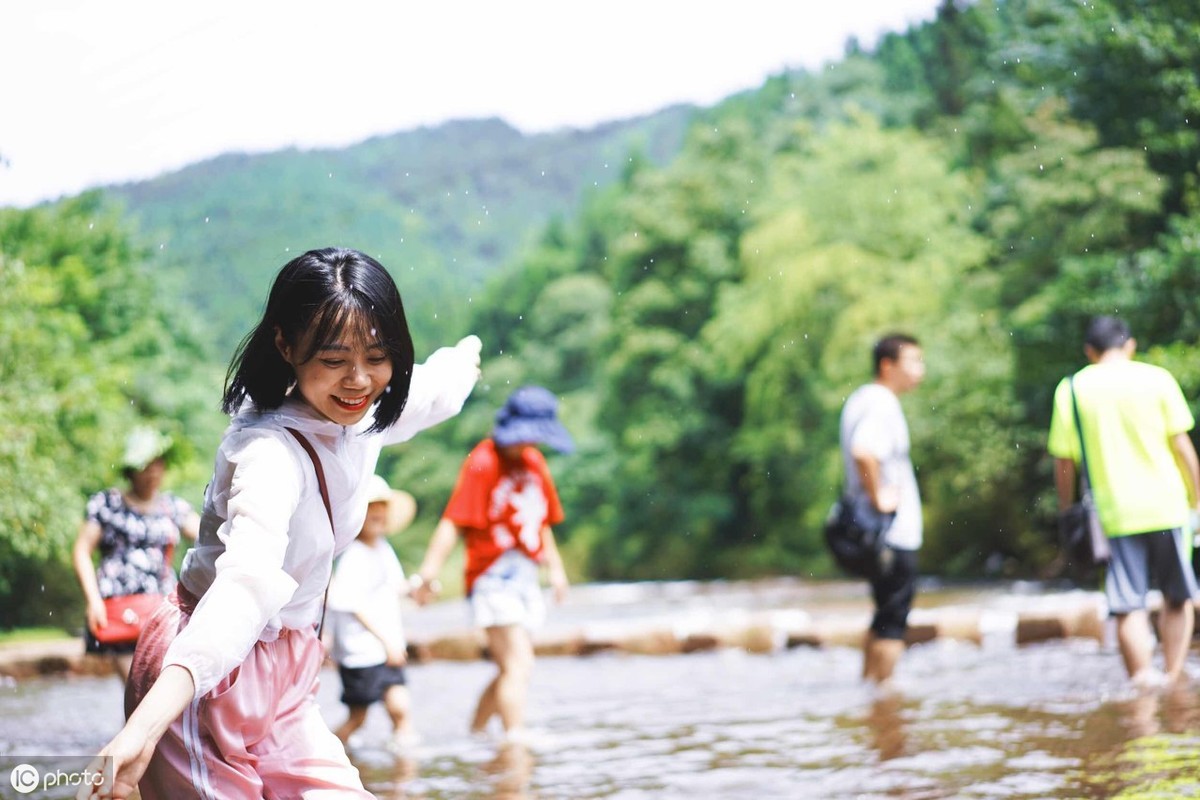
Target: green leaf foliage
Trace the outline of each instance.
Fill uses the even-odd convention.
[[[93,192],[45,210],[0,210],[0,353],[0,472],[0,629],[19,624],[76,624],[81,596],[67,558],[80,521],[86,496],[119,480],[117,462],[127,430],[142,421],[158,425],[177,439],[175,476],[195,501],[200,469],[194,462],[195,442],[207,441],[220,428],[215,409],[220,379],[206,364],[189,311],[178,304],[162,301],[152,259],[136,246],[116,215]]]
[[[1172,369],[1195,407],[1200,390],[1200,226],[1196,198],[1200,5],[1122,0],[946,0],[934,20],[884,37],[872,52],[850,42],[844,59],[817,72],[784,72],[707,110],[676,109],[596,130],[525,137],[498,121],[458,123],[368,142],[345,150],[223,157],[160,179],[113,190],[145,232],[132,235],[89,195],[51,209],[3,213],[3,345],[22,356],[1,366],[13,416],[0,446],[5,470],[32,468],[0,501],[7,551],[0,559],[0,590],[15,591],[13,563],[51,563],[70,536],[84,488],[102,484],[121,430],[136,417],[171,423],[207,454],[216,441],[205,416],[220,390],[206,379],[257,314],[272,273],[290,255],[314,245],[347,244],[378,255],[397,275],[422,352],[474,330],[485,342],[483,380],[461,416],[384,455],[379,472],[418,497],[419,519],[397,544],[406,559],[417,559],[470,447],[489,433],[496,408],[520,384],[535,382],[555,390],[579,452],[550,458],[568,514],[558,534],[575,576],[610,579],[832,574],[819,526],[842,481],[836,419],[847,394],[871,378],[870,347],[885,332],[904,329],[922,340],[929,369],[925,385],[904,399],[925,507],[924,571],[949,576],[1055,574],[1054,499],[1045,442],[1053,386],[1082,363],[1081,334],[1090,315],[1116,312],[1132,322],[1144,358]],[[169,298],[174,314],[145,315],[147,286]],[[216,347],[203,346],[189,303],[214,327]]]
[[[168,265],[181,276],[185,297],[211,321],[217,353],[231,352],[258,314],[275,273],[290,258],[314,247],[350,246],[373,255],[392,271],[405,298],[407,314],[418,340],[431,348],[445,338],[460,336],[482,279],[522,247],[540,224],[575,207],[585,191],[618,180],[624,160],[634,148],[660,164],[674,154],[692,110],[676,106],[645,118],[584,131],[567,131],[525,136],[499,119],[467,121],[375,138],[345,149],[221,156],[157,179],[107,190],[124,203]]]
[[[1079,70],[1070,66],[1084,48],[1106,49],[1102,27],[1086,6],[1053,0],[945,4],[934,22],[884,39],[876,53],[853,52],[820,74],[784,74],[703,114],[670,167],[633,169],[613,191],[592,198],[574,224],[560,220],[537,247],[491,283],[477,321],[500,338],[524,377],[595,399],[584,429],[602,434],[588,457],[615,469],[586,491],[584,457],[567,461],[566,490],[579,492],[591,571],[601,577],[699,576],[828,571],[819,525],[841,482],[835,420],[846,394],[869,377],[868,348],[886,330],[907,329],[922,339],[930,370],[926,384],[906,401],[926,508],[926,568],[946,574],[1040,574],[1053,566],[1053,504],[1044,445],[1050,394],[1060,375],[1081,365],[1079,336],[1089,315],[1114,311],[1127,315],[1150,345],[1147,357],[1176,365],[1185,386],[1195,386],[1195,369],[1185,366],[1196,340],[1190,223],[1171,220],[1170,183],[1147,153],[1107,134],[1098,120],[1079,115]],[[558,296],[573,269],[595,293],[591,356],[554,375],[554,334],[536,335],[543,297]],[[1094,96],[1115,88],[1111,77],[1088,88]]]

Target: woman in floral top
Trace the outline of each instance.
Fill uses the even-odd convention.
[[[130,488],[124,491],[114,487],[96,493],[88,500],[85,519],[79,531],[73,551],[74,566],[87,602],[87,627],[84,634],[87,652],[114,654],[115,666],[124,681],[127,677],[135,644],[102,644],[92,632],[109,624],[103,598],[149,593],[166,595],[174,589],[176,580],[170,557],[182,534],[195,541],[200,518],[186,501],[160,489],[165,469],[165,455],[170,446],[170,439],[151,429],[139,428],[131,433],[127,441],[122,466]],[[99,567],[93,567],[93,555],[99,549]]]

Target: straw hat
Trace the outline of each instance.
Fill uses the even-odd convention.
[[[407,527],[415,517],[416,509],[416,501],[409,493],[391,488],[385,479],[374,473],[368,480],[367,503],[384,502],[388,507],[388,516],[386,530],[387,534],[393,534]]]

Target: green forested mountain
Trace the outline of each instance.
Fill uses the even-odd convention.
[[[565,549],[586,574],[613,578],[824,573],[828,568],[819,525],[840,485],[835,423],[842,400],[870,374],[868,350],[876,337],[896,327],[916,333],[926,346],[929,377],[919,393],[906,399],[928,523],[922,568],[946,575],[1061,573],[1054,543],[1052,481],[1044,444],[1052,391],[1059,378],[1082,365],[1081,335],[1090,314],[1118,312],[1134,325],[1145,358],[1172,368],[1190,398],[1200,398],[1200,196],[1196,195],[1200,148],[1200,6],[1183,2],[1005,0],[970,3],[946,1],[933,22],[885,38],[873,52],[852,48],[841,62],[817,74],[788,74],[711,109],[697,120],[680,155],[668,167],[631,169],[619,184],[591,198],[577,218],[546,231],[540,244],[493,281],[475,308],[476,330],[506,354],[479,393],[493,409],[511,385],[536,380],[565,393],[565,415],[582,440],[581,454],[557,462],[573,523],[564,527]],[[395,457],[392,475],[418,489],[453,466],[433,442],[413,445],[425,458]],[[458,419],[458,445],[488,430],[483,409]],[[436,504],[449,487],[439,477],[421,499]]]
[[[785,73],[709,109],[679,110],[593,132],[522,138],[498,122],[456,124],[334,151],[217,159],[156,181],[112,190],[131,212],[119,220],[94,195],[30,211],[0,210],[5,325],[0,325],[5,387],[46,387],[0,435],[0,559],[60,571],[71,509],[102,477],[119,426],[136,416],[180,426],[198,450],[187,475],[203,474],[216,438],[208,422],[231,344],[256,315],[270,276],[291,252],[329,243],[364,247],[395,269],[424,348],[471,330],[485,341],[484,379],[461,416],[385,455],[380,471],[417,496],[422,513],[398,545],[409,559],[424,544],[470,444],[488,432],[496,405],[520,382],[539,382],[559,393],[580,452],[553,460],[568,517],[559,532],[568,563],[579,577],[640,578],[832,574],[819,526],[840,485],[836,419],[845,395],[870,377],[869,347],[881,333],[904,328],[923,340],[930,372],[923,387],[905,400],[927,515],[923,571],[949,576],[1062,574],[1054,544],[1052,480],[1044,446],[1053,386],[1082,362],[1080,335],[1089,315],[1118,312],[1132,323],[1144,358],[1172,369],[1196,409],[1200,383],[1200,6],[1181,0],[946,0],[934,21],[886,37],[870,52],[851,44],[842,60],[817,73]],[[144,302],[155,291],[172,312],[142,320],[101,310]],[[17,466],[33,457],[50,490],[23,494]],[[220,347],[208,353],[201,328],[212,324]],[[0,570],[0,601],[17,586]]]
[[[587,192],[616,181],[633,157],[663,164],[677,152],[692,109],[680,105],[643,118],[592,128],[526,136],[500,120],[463,121],[380,137],[344,149],[304,151],[291,150],[259,155],[225,155],[153,180],[112,188],[107,193],[123,202],[148,243],[160,249],[160,268],[181,278],[185,297],[200,311],[215,332],[215,354],[227,356],[260,309],[273,275],[290,256],[314,247],[334,245],[355,247],[378,257],[397,277],[419,345],[462,335],[473,292],[551,217],[572,215]]]

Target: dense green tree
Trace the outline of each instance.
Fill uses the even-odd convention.
[[[614,236],[603,271],[613,291],[612,335],[602,362],[599,426],[610,435],[617,457],[612,506],[616,531],[595,553],[597,567],[611,573],[653,578],[674,574],[715,575],[737,570],[716,555],[721,549],[750,535],[736,485],[745,468],[729,450],[742,415],[739,382],[719,375],[700,335],[722,287],[740,280],[739,240],[763,185],[765,161],[750,127],[728,122],[718,127],[696,126],[682,156],[669,169],[638,175],[615,208]]]
[[[916,457],[931,512],[930,551],[946,570],[978,569],[987,555],[1004,547],[1006,475],[1011,463],[1008,341],[999,333],[997,313],[979,313],[995,304],[995,280],[982,271],[987,243],[968,227],[978,187],[949,170],[946,156],[936,143],[909,132],[885,132],[870,117],[862,116],[813,140],[805,151],[773,161],[766,215],[742,240],[747,279],[727,289],[705,335],[730,375],[745,376],[745,415],[733,450],[749,464],[739,489],[750,498],[747,526],[758,529],[758,569],[821,563],[820,524],[841,483],[836,423],[842,402],[855,387],[870,380],[869,348],[877,337],[897,328],[917,334],[926,348],[930,372],[928,383],[909,401]]]
[[[981,221],[995,244],[995,268],[1001,280],[1001,304],[1009,311],[1018,361],[1015,390],[1026,406],[1026,419],[1038,425],[1048,422],[1049,398],[1058,377],[1078,359],[1080,333],[1089,315],[1132,308],[1135,304],[1122,259],[1142,246],[1140,222],[1157,213],[1163,185],[1146,165],[1144,154],[1131,150],[1101,147],[1093,130],[1065,117],[1060,103],[1048,102],[1025,122],[1030,135],[1027,145],[996,160]]]
[[[1187,213],[1200,207],[1200,72],[1197,68],[1197,43],[1200,39],[1200,5],[1190,0],[1099,0],[1075,6],[1077,37],[1062,37],[1073,65],[1077,65],[1077,81],[1070,86],[1073,114],[1097,128],[1104,146],[1144,150],[1151,168],[1167,178],[1163,214]]]
[[[585,518],[606,520],[589,538],[590,565],[600,576],[725,575],[826,568],[818,534],[820,520],[840,481],[835,428],[839,403],[869,372],[865,354],[873,338],[894,324],[919,333],[929,354],[930,380],[908,403],[927,508],[929,558],[945,573],[1036,570],[1052,557],[1050,483],[1043,446],[1049,393],[1064,372],[1078,365],[1078,334],[1089,314],[1118,308],[1146,331],[1150,359],[1185,364],[1194,336],[1185,222],[1156,239],[1164,183],[1137,149],[1111,146],[1092,125],[1074,118],[1079,74],[1070,60],[1084,21],[1078,5],[1058,0],[1012,0],[994,4],[945,3],[934,23],[885,39],[876,55],[852,48],[846,59],[819,73],[781,76],[702,115],[683,154],[667,170],[633,169],[616,191],[587,203],[578,224],[561,224],[493,293],[504,313],[489,317],[507,344],[514,372],[570,387],[582,407],[594,408],[598,447],[589,457],[616,466],[607,484],[578,494]],[[595,276],[570,291],[594,292],[595,324],[584,328],[570,371],[553,357],[555,331],[526,316],[545,296],[560,306],[570,274]]]
[[[471,329],[485,340],[483,379],[461,416],[384,455],[379,471],[418,496],[421,516],[399,545],[415,559],[449,494],[466,450],[490,431],[495,408],[521,383],[539,382],[556,392],[580,451],[551,459],[569,515],[559,535],[578,577],[641,578],[829,573],[818,527],[841,482],[835,425],[845,395],[870,377],[869,347],[887,329],[908,328],[925,344],[930,376],[905,402],[926,506],[926,568],[946,574],[1038,574],[1053,564],[1053,491],[1044,446],[1050,394],[1060,377],[1081,364],[1079,336],[1090,314],[1116,311],[1131,320],[1145,357],[1174,371],[1191,399],[1200,397],[1200,227],[1196,199],[1199,7],[1174,0],[1008,0],[970,3],[946,0],[933,20],[884,37],[872,53],[851,41],[844,58],[815,72],[786,72],[699,113],[681,109],[627,126],[525,139],[495,120],[377,139],[347,151],[228,157],[119,193],[146,222],[148,232],[135,239],[90,195],[52,209],[0,213],[0,345],[19,356],[0,365],[10,418],[0,418],[0,477],[9,487],[0,503],[0,591],[12,592],[25,565],[60,563],[84,491],[105,480],[123,429],[135,418],[171,423],[196,452],[216,439],[211,415],[228,344],[207,348],[186,306],[160,298],[202,294],[224,340],[244,330],[273,270],[310,235],[350,237],[394,267],[422,353]],[[208,466],[187,462],[182,477],[195,486]],[[35,492],[17,492],[17,465],[38,484]]]
[[[183,305],[164,303],[151,258],[135,246],[121,222],[93,192],[48,209],[0,212],[0,353],[0,472],[0,628],[20,624],[75,624],[65,613],[79,606],[79,596],[66,556],[81,519],[84,497],[118,479],[116,464],[126,432],[139,421],[151,421],[173,434],[179,443],[176,479],[195,503],[203,469],[194,456],[199,446],[208,451],[218,428],[219,375],[205,365],[193,317]]]

